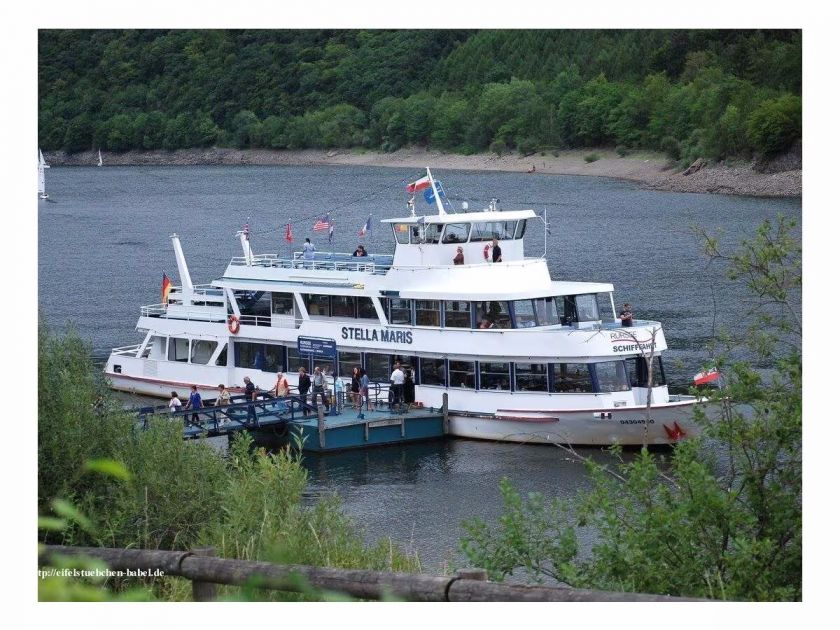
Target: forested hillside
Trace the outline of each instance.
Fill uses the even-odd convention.
[[[170,149],[217,146],[284,149],[362,147],[389,151],[411,144],[464,153],[517,150],[522,153],[604,145],[661,150],[678,159],[771,156],[789,149],[801,136],[801,31],[595,31],[470,31],[448,30],[362,31],[268,30],[246,31],[171,31],[41,30],[39,36],[39,143],[44,150],[87,150]]]

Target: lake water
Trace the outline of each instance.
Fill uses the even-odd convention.
[[[158,303],[163,273],[180,285],[169,235],[178,232],[194,283],[207,283],[220,276],[230,258],[242,254],[234,233],[248,221],[255,253],[289,252],[283,229],[291,217],[296,247],[308,235],[319,250],[351,252],[361,240],[370,252],[392,252],[393,236],[376,220],[405,214],[405,184],[424,175],[419,170],[361,167],[224,167],[144,167],[50,168],[46,186],[53,202],[39,202],[39,308],[44,319],[57,330],[71,323],[92,345],[95,358],[103,360],[112,347],[137,343],[142,339],[134,330],[140,305]],[[751,236],[761,221],[779,214],[799,219],[802,201],[649,191],[631,183],[601,178],[435,170],[455,208],[466,201],[473,210],[482,209],[492,197],[501,198],[501,209],[531,208],[547,214],[551,229],[546,252],[553,279],[613,282],[617,304],[631,302],[637,318],[662,321],[669,348],[664,364],[670,381],[685,384],[709,356],[708,345],[714,327],[742,331],[746,293],[726,280],[723,268],[707,265],[691,226],[718,231],[724,248]],[[498,480],[509,475],[521,490],[570,497],[587,484],[584,469],[555,448],[454,440],[445,442],[307,457],[313,494],[336,491],[343,497],[345,509],[365,530],[370,539],[387,536],[418,553],[429,570],[457,562],[461,521],[474,515],[490,520],[500,513]],[[544,235],[534,222],[526,235],[526,254],[543,255]],[[311,225],[328,211],[336,227],[332,246],[323,232],[314,233]],[[370,213],[373,217],[373,232],[362,239],[356,235]],[[595,449],[583,453],[604,457]]]

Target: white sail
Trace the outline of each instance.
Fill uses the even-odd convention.
[[[103,165],[101,153],[101,150],[99,150],[98,153],[98,166],[100,167]]]
[[[45,169],[50,167],[46,163],[44,159],[43,155],[40,149],[39,150],[38,177],[38,192],[39,196],[46,197],[45,186]]]

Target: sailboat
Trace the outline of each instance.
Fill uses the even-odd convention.
[[[47,199],[48,195],[45,190],[45,169],[50,168],[46,163],[39,147],[38,177],[38,195],[40,199]]]
[[[102,149],[98,150],[98,166],[101,167],[103,166],[102,156],[101,154],[101,150]]]

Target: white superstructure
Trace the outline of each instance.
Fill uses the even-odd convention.
[[[194,383],[204,396],[213,397],[218,385],[241,386],[246,375],[261,389],[271,389],[280,370],[296,386],[298,368],[321,366],[348,383],[352,367],[359,366],[386,392],[395,361],[412,369],[417,401],[439,408],[447,391],[452,435],[506,441],[588,444],[665,444],[697,431],[691,419],[696,397],[670,395],[660,359],[667,346],[660,323],[639,320],[624,328],[616,317],[612,284],[552,280],[544,257],[526,258],[522,240],[529,223],[541,227],[542,219],[531,210],[501,211],[493,204],[483,212],[446,213],[435,194],[439,214],[382,220],[394,231],[394,255],[316,254],[315,260],[252,253],[247,233],[240,233],[243,255],[232,259],[222,276],[208,285],[193,285],[177,235],[172,236],[182,285],[170,291],[165,303],[142,307],[137,329],[146,334],[141,344],[113,350],[105,369],[115,389],[166,397],[173,390],[184,396]],[[332,361],[299,353],[298,337],[335,342],[338,356]],[[502,262],[492,263],[492,238],[496,237],[502,252]],[[453,264],[458,248],[463,250],[464,264]]]
[[[38,171],[38,196],[42,199],[48,199],[48,194],[46,193],[45,176],[45,169],[51,168],[45,161],[41,150],[39,148]]]

